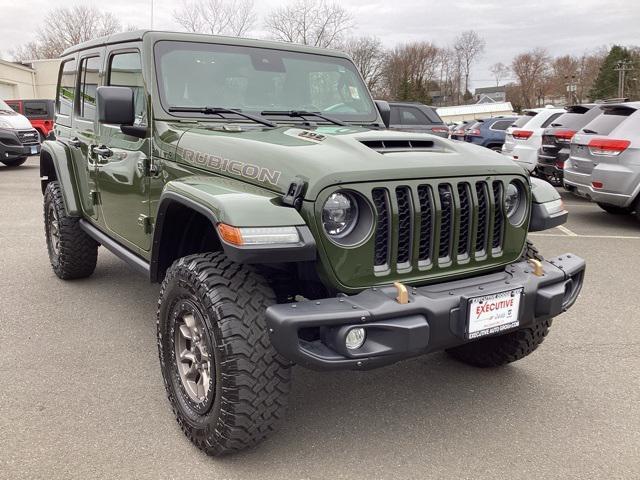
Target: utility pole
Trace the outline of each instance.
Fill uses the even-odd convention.
[[[577,93],[577,88],[576,75],[572,74],[571,76],[565,75],[566,95],[568,105],[578,103],[577,96],[576,91]]]
[[[618,72],[618,98],[624,98],[625,76],[627,71],[634,70],[630,59],[625,59],[617,62],[614,70]]]

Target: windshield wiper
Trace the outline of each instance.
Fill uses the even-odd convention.
[[[271,127],[277,127],[278,125],[274,122],[268,120],[259,116],[243,112],[239,109],[233,109],[221,107],[172,107],[168,109],[171,112],[201,113],[206,115],[213,114],[211,115],[235,114],[258,123]]]
[[[309,116],[313,116],[334,124],[342,126],[349,126],[345,122],[323,114],[319,112],[315,112],[300,110],[293,110],[277,111],[262,111],[261,114],[264,115],[279,115],[293,117],[303,118]]]

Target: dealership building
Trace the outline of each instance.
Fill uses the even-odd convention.
[[[36,60],[20,63],[7,61],[0,59],[0,99],[54,99],[56,94],[56,87],[60,59],[55,59]]]

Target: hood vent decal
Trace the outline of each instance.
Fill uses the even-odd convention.
[[[420,139],[410,140],[391,139],[387,140],[359,140],[362,144],[380,153],[385,153],[407,151],[431,150],[434,146],[434,142],[430,140],[424,140]]]

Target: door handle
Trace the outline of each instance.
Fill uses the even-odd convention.
[[[80,141],[76,136],[68,141],[69,145],[75,147],[79,147],[81,146],[81,142]]]
[[[113,151],[107,147],[103,145],[101,146],[93,145],[91,148],[91,152],[100,156],[107,158],[111,157],[113,155]]]

